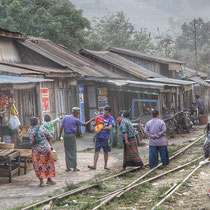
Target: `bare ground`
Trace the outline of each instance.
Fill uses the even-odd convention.
[[[78,172],[65,172],[65,159],[64,155],[63,142],[55,142],[53,146],[58,153],[58,160],[55,165],[56,165],[56,174],[55,181],[58,183],[54,186],[47,186],[43,188],[38,187],[39,182],[34,173],[33,169],[31,168],[28,170],[27,175],[15,176],[11,184],[8,184],[7,179],[0,179],[0,209],[7,209],[13,206],[21,205],[19,204],[23,203],[27,203],[35,199],[41,199],[47,196],[52,195],[56,193],[63,192],[63,188],[66,187],[67,183],[77,183],[93,179],[98,175],[108,175],[119,171],[122,164],[122,149],[115,149],[110,153],[109,164],[111,171],[107,171],[103,169],[104,164],[103,161],[103,155],[101,154],[98,164],[97,170],[92,171],[87,168],[87,165],[92,163],[93,159],[93,150],[88,150],[95,147],[92,140],[93,136],[94,135],[88,134],[84,136],[86,137],[78,138],[77,142],[78,150],[78,167],[82,171]],[[188,134],[177,134],[175,138],[169,140],[170,145],[176,144],[180,144],[189,143],[189,140],[195,138],[203,133],[203,126],[198,126]],[[197,183],[199,187],[197,189],[202,188],[201,198],[205,194],[207,189],[210,182],[210,176],[204,176],[204,174],[208,174],[209,169],[207,168],[203,173],[202,178],[202,182],[196,182],[195,193],[197,192],[196,189]],[[144,162],[148,162],[148,149],[147,140],[143,141],[147,144],[144,146],[139,148],[140,154]],[[181,204],[183,202],[180,200]],[[189,206],[191,203],[189,201]],[[188,195],[192,196],[193,194]]]

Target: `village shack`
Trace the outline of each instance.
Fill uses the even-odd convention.
[[[42,103],[41,100],[41,96],[38,91],[41,83],[50,83],[54,80],[40,78],[20,77],[16,76],[0,75],[0,138],[2,142],[9,143],[14,143],[16,147],[20,146],[23,140],[23,137],[27,136],[27,130],[23,129],[26,122],[28,126],[30,125],[29,121],[30,117],[35,116],[40,116],[37,114],[41,112],[40,108]]]
[[[185,101],[189,101],[192,94],[192,84],[195,82],[189,81],[183,81],[176,79],[171,79],[159,74],[156,72],[147,69],[142,66],[138,65],[123,57],[115,53],[108,51],[92,51],[85,49],[80,50],[80,54],[109,70],[110,72],[114,72],[121,76],[126,80],[128,80],[148,83],[148,90],[150,86],[155,87],[155,83],[162,83],[164,87],[162,91],[156,95],[160,95],[159,101],[162,101],[159,106],[159,110],[162,115],[169,114],[171,110],[177,111],[184,108]],[[134,99],[142,100],[149,99],[153,100],[155,96],[148,91],[146,96],[140,95],[133,98]],[[138,103],[144,104],[147,106],[149,104],[142,101]],[[124,108],[120,105],[118,111]],[[117,111],[115,111],[115,115],[117,115]],[[190,102],[187,102],[188,107]]]
[[[209,113],[210,109],[210,84],[206,81],[208,77],[208,74],[203,72],[194,70],[195,69],[186,68],[185,70],[185,74],[183,78],[184,79],[189,80],[194,82],[193,89],[193,101],[195,104],[195,96],[198,95],[199,95],[202,100],[204,101],[205,107],[205,112],[208,113]]]
[[[2,36],[0,35],[0,75],[5,75],[25,77],[52,79],[52,82],[43,82],[35,88],[33,86],[33,91],[26,91],[22,93],[18,93],[18,96],[25,104],[16,105],[20,112],[20,121],[24,130],[27,130],[29,126],[29,121],[30,117],[33,112],[32,108],[27,100],[23,98],[40,98],[42,104],[36,103],[33,104],[33,110],[41,110],[34,113],[41,118],[42,122],[45,114],[49,114],[52,119],[66,115],[71,113],[72,107],[76,106],[80,106],[82,110],[81,115],[82,120],[86,120],[83,105],[85,96],[83,87],[77,83],[78,79],[85,78],[106,78],[115,79],[119,78],[119,74],[111,73],[104,68],[92,62],[80,55],[69,50],[63,46],[58,45],[46,39],[30,37],[25,37],[19,33],[11,32],[3,33],[5,29],[0,29],[2,32]],[[23,110],[27,109],[31,113],[30,115]],[[55,137],[58,133],[59,126],[58,124]]]
[[[181,79],[185,72],[186,63],[185,62],[163,57],[151,55],[150,54],[142,53],[138,51],[131,50],[119,48],[109,48],[108,51],[109,51],[116,54],[121,56],[126,59],[151,71],[159,74],[168,78],[179,79]]]

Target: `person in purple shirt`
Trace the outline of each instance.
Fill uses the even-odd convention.
[[[154,110],[152,114],[153,115],[153,119],[152,119],[146,124],[144,132],[145,132],[145,135],[149,137],[149,163],[150,169],[151,169],[157,166],[159,161],[158,153],[159,151],[161,159],[164,167],[169,164],[169,158],[167,146],[168,142],[167,143],[166,130],[166,126],[164,122],[160,119],[159,118],[159,112],[156,110]]]
[[[91,167],[89,164],[88,168],[93,169],[93,170],[96,169],[97,163],[99,157],[99,153],[101,149],[102,148],[103,148],[104,154],[104,160],[105,164],[104,165],[104,169],[110,170],[109,169],[107,165],[108,161],[108,152],[111,152],[111,148],[109,138],[110,140],[110,132],[112,129],[113,124],[114,126],[114,118],[110,115],[111,109],[111,107],[107,106],[104,109],[104,114],[100,117],[104,118],[104,127],[101,131],[101,132],[96,134],[95,152],[94,157],[94,163]]]
[[[73,171],[79,171],[78,167],[77,169],[77,154],[76,139],[76,135],[75,135],[77,128],[77,126],[86,126],[91,123],[94,119],[92,119],[85,123],[79,120],[80,110],[80,108],[76,107],[75,106],[72,110],[72,115],[67,115],[63,118],[62,123],[62,125],[60,131],[59,139],[61,138],[63,130],[64,130],[64,140],[65,156],[66,164],[67,168],[66,171],[71,171],[71,168],[73,168]]]
[[[205,106],[203,101],[198,94],[197,96],[196,94],[197,105],[199,112],[200,115],[204,115],[205,110]]]

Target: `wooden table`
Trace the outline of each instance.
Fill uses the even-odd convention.
[[[9,179],[9,183],[13,182],[12,181],[12,176],[17,173],[20,175],[20,151],[19,151],[15,149],[0,149],[0,177],[8,177]]]
[[[24,169],[24,173],[26,176],[27,168],[28,168],[32,166],[33,165],[32,160],[32,150],[30,149],[18,149],[16,150],[20,151],[20,168],[23,168]]]

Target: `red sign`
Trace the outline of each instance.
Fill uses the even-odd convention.
[[[43,107],[43,111],[47,112],[48,110],[49,112],[49,95],[48,88],[45,88],[41,89],[41,94]]]

